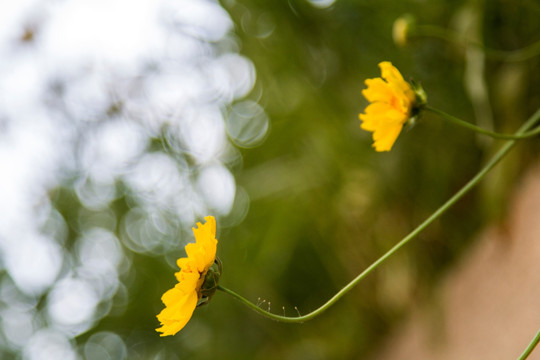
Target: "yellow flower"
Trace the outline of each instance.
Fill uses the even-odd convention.
[[[181,270],[175,274],[178,282],[173,288],[164,293],[162,300],[166,307],[157,316],[162,326],[156,330],[162,336],[174,335],[184,327],[190,319],[199,302],[205,303],[215,290],[218,274],[216,278],[212,275],[214,282],[211,289],[201,289],[208,273],[210,268],[214,265],[216,258],[217,239],[215,238],[216,228],[216,223],[215,218],[207,215],[205,224],[197,223],[198,228],[192,228],[196,241],[195,243],[190,243],[185,246],[187,257],[178,259],[177,264]]]
[[[365,98],[371,103],[365,110],[365,114],[360,114],[359,117],[362,121],[361,128],[365,130],[373,132],[374,147],[376,151],[389,151],[395,142],[405,122],[410,118],[412,109],[415,104],[415,94],[412,88],[403,78],[399,71],[388,61],[378,63],[382,74],[382,78],[367,79],[365,83],[368,88],[361,91]]]
[[[407,14],[398,18],[394,21],[392,35],[395,44],[402,47],[406,45],[411,32],[413,30],[415,23],[414,19],[411,15]]]

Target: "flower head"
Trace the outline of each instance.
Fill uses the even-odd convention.
[[[382,78],[367,79],[365,83],[368,88],[361,91],[365,98],[371,103],[365,110],[365,114],[360,114],[359,117],[362,121],[361,128],[365,130],[373,132],[374,147],[376,151],[389,151],[392,147],[405,123],[411,116],[412,109],[415,104],[415,93],[410,84],[405,81],[399,71],[388,61],[378,63],[382,74]]]
[[[217,240],[215,236],[216,230],[216,222],[214,217],[207,215],[205,224],[197,223],[197,228],[192,228],[196,241],[185,246],[187,257],[178,259],[177,264],[181,270],[175,274],[178,282],[173,288],[164,293],[162,298],[165,308],[157,316],[162,326],[155,331],[161,332],[160,336],[174,335],[184,327],[190,319],[196,307],[207,302],[214,292],[217,286],[217,280],[221,272],[221,265],[216,259]]]
[[[392,36],[395,44],[402,47],[406,45],[411,32],[414,28],[415,24],[415,20],[409,13],[398,18],[394,22],[392,32]]]

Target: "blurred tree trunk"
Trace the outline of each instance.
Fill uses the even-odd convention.
[[[507,218],[503,224],[490,226],[479,237],[478,241],[449,273],[432,301],[411,313],[410,318],[387,339],[374,359],[506,359],[517,359],[540,328],[540,165],[533,169],[518,183],[516,191],[509,206]],[[540,359],[540,348],[537,348],[528,359]]]

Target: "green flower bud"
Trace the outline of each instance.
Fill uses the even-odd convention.
[[[199,300],[196,307],[202,306],[208,303],[214,294],[217,289],[219,281],[222,271],[222,264],[219,258],[216,256],[214,263],[208,270],[205,276],[205,278],[201,286],[199,294]]]
[[[394,21],[392,32],[392,36],[395,44],[402,47],[406,45],[408,41],[408,37],[415,24],[415,20],[413,16],[409,14],[406,14],[401,16]]]

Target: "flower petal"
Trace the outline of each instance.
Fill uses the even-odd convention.
[[[368,131],[374,131],[378,128],[382,126],[394,125],[398,125],[401,127],[406,120],[406,116],[404,116],[402,112],[398,111],[389,104],[378,102],[369,105],[365,110],[366,114],[360,114],[359,117],[363,122],[361,125],[361,128]]]
[[[397,68],[395,68],[389,61],[378,63],[381,70],[381,74],[382,78],[386,80],[390,87],[395,91],[397,96],[403,99],[408,103],[414,102],[415,98],[414,93],[411,87],[403,78],[403,77]]]
[[[365,80],[365,85],[366,83],[367,89],[362,90],[362,93],[366,99],[370,102],[377,102],[379,101],[384,102],[388,102],[391,97],[394,96],[394,93],[390,86],[380,78],[375,78],[373,79],[369,79]]]
[[[182,271],[182,270],[176,273],[175,274],[175,275],[179,283],[179,284],[176,285],[179,286],[186,292],[193,291],[197,291],[196,285],[200,277],[200,273],[196,271],[194,272],[190,272]]]
[[[215,238],[216,226],[215,219],[210,216],[205,218],[206,222],[204,225],[197,223],[198,227],[192,229],[196,240],[196,244],[188,244],[186,247],[186,252],[188,253],[188,257],[193,257],[200,273],[212,265],[215,259],[217,244],[217,239]]]
[[[193,291],[187,294],[184,294],[175,287],[164,294],[163,298],[167,297],[166,301],[174,301],[156,316],[160,322],[162,327],[156,329],[157,332],[161,332],[160,336],[165,336],[174,335],[184,327],[191,318],[197,304],[198,298],[197,293]]]
[[[398,69],[393,66],[391,62],[387,61],[383,61],[385,62],[380,62],[378,65],[381,71],[381,75],[383,79],[390,83],[391,82],[404,82],[404,80],[401,74]]]
[[[378,128],[373,134],[374,143],[373,145],[376,151],[380,152],[385,151],[389,151],[393,146],[402,129],[402,125],[395,125],[393,126],[386,126]]]
[[[197,267],[195,265],[194,261],[188,257],[184,257],[186,258],[180,258],[177,260],[177,264],[180,269],[182,269],[182,271],[191,272],[195,272],[197,271]]]

